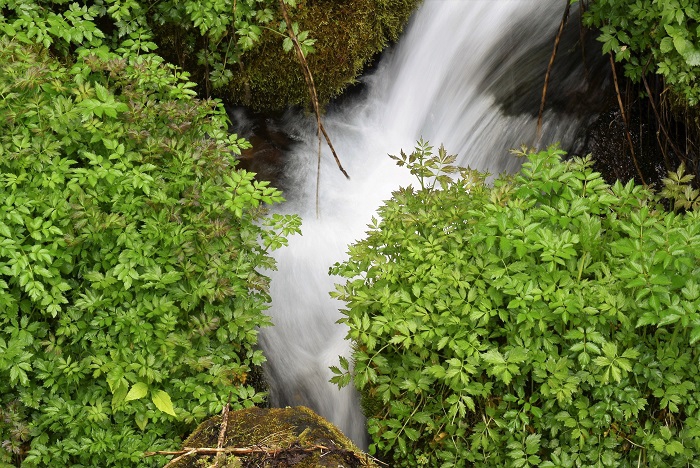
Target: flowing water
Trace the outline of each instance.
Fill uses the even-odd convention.
[[[276,406],[307,405],[331,421],[361,446],[366,446],[365,422],[355,392],[350,387],[340,390],[329,382],[331,365],[338,365],[338,355],[349,356],[351,344],[344,339],[347,330],[337,323],[343,305],[328,296],[338,278],[328,277],[328,267],[346,257],[347,245],[361,238],[375,210],[397,187],[414,182],[405,169],[397,168],[387,155],[411,150],[420,136],[437,146],[443,142],[449,153],[459,153],[459,164],[495,173],[517,170],[519,162],[506,151],[524,144],[535,144],[537,115],[544,74],[565,3],[561,0],[426,0],[413,18],[400,42],[384,56],[376,70],[364,80],[364,92],[331,110],[323,121],[351,180],[343,178],[328,150],[324,148],[320,180],[320,216],[316,216],[316,143],[314,119],[292,115],[287,119],[286,130],[300,140],[285,170],[289,190],[283,210],[303,215],[302,236],[291,237],[290,245],[277,253],[279,270],[272,274],[273,307],[270,311],[275,326],[261,331],[261,343],[269,361],[265,369],[271,385],[271,403]],[[570,148],[583,119],[570,113],[547,111],[541,145],[559,141]],[[580,88],[583,71],[573,66],[560,81],[559,88],[570,91]]]

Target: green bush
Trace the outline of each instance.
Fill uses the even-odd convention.
[[[162,465],[163,459],[141,459],[145,450],[171,448],[206,416],[219,412],[229,397],[236,408],[263,402],[265,395],[251,385],[250,372],[264,359],[256,344],[257,327],[267,325],[268,279],[259,271],[275,266],[267,251],[285,244],[284,236],[298,230],[298,218],[264,215],[263,205],[281,201],[281,193],[236,168],[235,154],[248,143],[228,134],[225,113],[217,102],[195,100],[191,83],[156,56],[145,54],[113,54],[104,47],[77,50],[72,64],[65,66],[43,49],[3,36],[0,40],[0,340],[0,464],[23,462],[24,466],[117,466]]]
[[[122,54],[158,51],[161,56],[191,73],[191,80],[197,82],[204,94],[217,96],[232,104],[243,104],[258,110],[283,110],[290,105],[306,105],[310,103],[309,93],[280,9],[280,0],[162,0],[155,2],[136,0],[94,0],[72,3],[65,0],[17,0],[0,2],[0,17],[5,16],[7,21],[2,30],[10,36],[18,35],[68,56],[80,45],[105,46]],[[321,105],[340,94],[362,71],[390,41],[395,41],[420,0],[284,0],[302,49],[307,57]]]
[[[349,247],[349,260],[330,269],[348,280],[333,295],[347,302],[344,320],[354,341],[353,366],[343,359],[333,380],[342,385],[352,380],[364,397],[374,453],[389,459],[392,466],[460,467],[699,466],[700,443],[700,211],[688,211],[699,193],[686,186],[690,178],[680,171],[667,179],[663,194],[676,197],[678,211],[668,211],[661,196],[633,183],[607,185],[586,159],[561,160],[562,151],[553,149],[529,155],[519,174],[486,184],[482,175],[462,169],[462,178],[453,182],[445,175],[458,170],[441,147],[437,156],[422,142],[411,155],[396,158],[420,178],[421,189],[402,188],[379,210],[366,238]]]
[[[645,73],[656,73],[663,76],[664,80],[681,100],[691,106],[696,106],[700,101],[700,5],[697,1],[687,0],[583,0],[586,11],[584,18],[585,24],[599,28],[601,32],[599,39],[603,44],[603,53],[613,53],[617,62],[624,62],[625,75],[638,83]]]

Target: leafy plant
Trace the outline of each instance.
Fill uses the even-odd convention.
[[[613,53],[617,62],[624,62],[625,75],[637,82],[648,72],[654,72],[662,76],[667,84],[690,106],[696,106],[700,100],[700,88],[698,84],[700,64],[700,31],[697,26],[700,19],[700,6],[697,2],[689,0],[637,0],[633,1],[615,0],[589,0],[582,2],[586,10],[584,17],[585,24],[600,28],[601,35],[599,39],[603,44],[603,53]]]
[[[0,423],[1,461],[23,462],[23,466],[111,466],[162,465],[159,459],[142,460],[143,451],[171,448],[204,417],[219,412],[230,394],[233,408],[264,402],[265,394],[251,384],[251,371],[265,359],[256,347],[258,327],[267,325],[268,279],[260,272],[275,265],[268,252],[285,244],[287,235],[298,232],[299,220],[292,216],[266,216],[264,206],[283,200],[279,191],[236,168],[236,154],[249,143],[227,132],[227,119],[219,102],[196,100],[187,76],[148,52],[111,52],[105,45],[77,47],[72,63],[63,65],[42,47],[25,43],[41,39],[31,35],[29,26],[0,21],[3,31],[15,30],[15,38],[0,37],[0,261],[0,409],[8,418]]]
[[[349,260],[335,265],[330,271],[347,279],[333,294],[348,303],[343,320],[355,345],[352,364],[345,359],[334,369],[336,384],[353,383],[362,392],[372,441],[369,449],[397,466],[459,467],[466,466],[554,467],[559,466],[696,466],[700,442],[700,370],[698,366],[700,334],[700,216],[697,210],[666,211],[662,196],[634,183],[607,185],[586,158],[561,159],[565,153],[555,148],[528,154],[519,174],[500,177],[487,186],[484,175],[464,170],[460,180],[442,178],[442,163],[453,161],[420,141],[412,155],[399,157],[421,180],[421,189],[401,188],[379,209],[365,239],[349,247]],[[681,172],[667,181],[667,193],[677,193],[671,186],[688,183]],[[440,179],[442,189],[421,179],[426,175]]]
[[[3,27],[6,34],[40,43],[47,47],[52,46],[66,54],[70,52],[71,46],[90,45],[94,47],[105,45],[122,54],[152,52],[163,38],[158,36],[159,32],[176,29],[181,37],[178,44],[172,44],[177,49],[188,49],[197,43],[205,44],[197,53],[198,64],[207,69],[206,79],[207,89],[225,86],[232,80],[231,68],[240,66],[243,55],[257,46],[265,31],[281,36],[280,43],[284,42],[284,49],[289,50],[285,24],[277,13],[281,0],[205,0],[163,1],[150,4],[135,0],[117,0],[71,3],[62,7],[67,2],[54,0],[32,0],[28,1],[1,1],[0,6],[9,9],[9,19]],[[305,54],[313,52],[315,40],[309,36],[309,31],[300,31],[298,24],[294,22],[293,26]],[[296,7],[296,0],[282,0],[286,6]],[[98,29],[97,22],[103,24]]]

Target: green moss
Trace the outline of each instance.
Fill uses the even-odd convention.
[[[274,455],[263,452],[229,458],[229,465],[277,467],[295,466],[300,468],[341,467],[376,467],[373,463],[345,436],[334,426],[306,407],[262,409],[254,407],[229,413],[224,446],[237,448],[254,447],[264,447],[268,449],[284,449]],[[221,416],[215,416],[202,423],[183,444],[184,447],[217,447],[221,423]],[[214,456],[192,456],[184,458],[172,466],[179,468],[209,466],[214,462]],[[316,446],[322,446],[333,450],[323,450],[303,451]]]
[[[387,44],[398,38],[407,20],[421,0],[298,0],[296,9],[289,10],[293,21],[299,23],[300,30],[309,30],[310,37],[316,38],[315,53],[308,55],[307,60],[313,75],[320,103],[324,104],[355,82],[356,78]],[[307,88],[298,60],[293,52],[284,52],[282,46],[283,36],[271,31],[264,31],[260,43],[242,57],[242,63],[227,66],[234,76],[227,88],[212,91],[232,104],[243,104],[259,111],[271,111],[280,110],[292,105],[308,106],[310,102]],[[169,26],[158,29],[161,55],[189,70],[195,80],[205,83],[206,70],[196,64],[195,56],[197,51],[205,48],[204,40],[197,44],[183,42],[182,38],[192,37]]]
[[[301,30],[309,30],[311,37],[316,38],[316,52],[306,57],[313,75],[320,102],[324,104],[339,94],[349,85],[353,83],[366,66],[389,42],[397,39],[405,23],[418,4],[419,0],[310,0],[300,3],[293,20],[298,21]],[[310,101],[306,84],[295,54],[283,52],[281,45],[282,37],[269,33],[259,47],[248,55],[242,71],[238,70],[226,97],[231,101],[249,105],[258,110],[273,110],[292,105],[308,105]],[[250,85],[249,102],[244,102],[247,93],[246,85]]]

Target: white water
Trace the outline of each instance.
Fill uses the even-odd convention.
[[[367,95],[326,115],[324,122],[338,153],[352,179],[348,182],[338,171],[328,149],[324,148],[321,176],[321,217],[316,219],[316,143],[314,121],[295,116],[288,129],[304,141],[293,155],[288,169],[291,190],[285,210],[303,215],[302,236],[291,237],[289,246],[277,254],[279,270],[272,275],[273,306],[270,312],[275,326],[261,331],[261,343],[269,361],[266,371],[271,384],[271,404],[280,406],[307,405],[331,421],[361,446],[366,446],[365,422],[353,389],[340,390],[329,382],[329,366],[338,364],[338,356],[350,354],[350,344],[344,340],[346,329],[337,323],[342,305],[328,296],[338,279],[327,276],[330,265],[345,258],[348,244],[361,238],[374,211],[397,187],[414,182],[406,171],[397,167],[387,155],[410,150],[421,135],[436,147],[443,142],[449,153],[458,153],[460,164],[496,173],[517,170],[519,162],[506,151],[510,148],[535,142],[536,121],[530,116],[504,116],[494,103],[494,98],[483,90],[487,71],[496,59],[495,51],[516,54],[532,41],[534,34],[551,44],[564,8],[562,0],[425,0],[397,47],[384,58],[377,71],[367,79]],[[578,123],[576,119],[546,114],[543,144],[561,140],[570,141]],[[501,82],[518,81],[505,76]],[[540,94],[541,82],[532,92]]]

